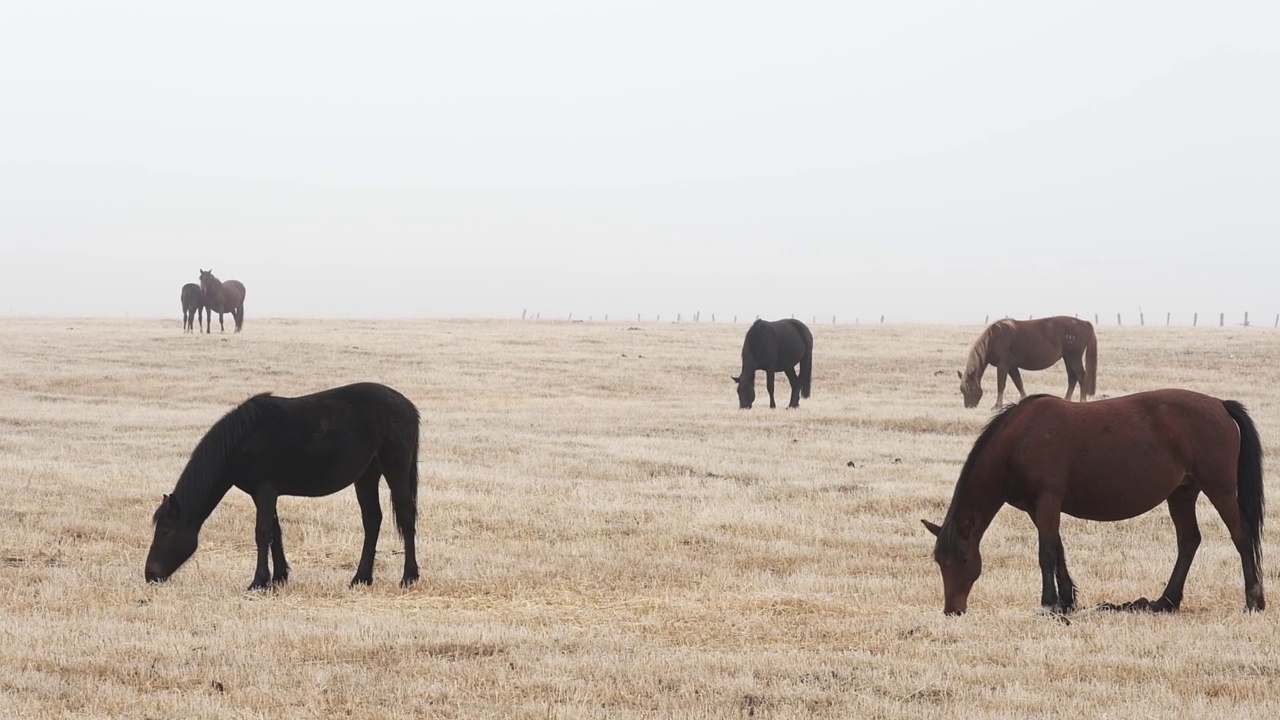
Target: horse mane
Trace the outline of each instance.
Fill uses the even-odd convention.
[[[269,404],[262,402],[272,394],[268,392],[255,395],[228,412],[210,428],[194,449],[172,493],[184,513],[204,521],[230,486],[223,487],[225,471],[233,453],[249,434],[260,425],[269,408]],[[160,509],[153,517],[153,523],[159,518]]]
[[[1007,318],[993,323],[985,329],[972,346],[966,363],[965,378],[976,377],[985,365],[990,342],[998,328],[1013,328],[1013,320]]]
[[[1053,396],[1046,394],[1036,394],[1027,397],[1015,404],[1009,405],[991,418],[975,441],[959,475],[947,513],[942,522],[935,549],[935,555],[941,557],[956,557],[964,546],[959,536],[959,522],[957,517],[960,498],[967,495],[972,474],[979,457],[983,455],[993,438],[999,434],[1012,416],[1019,412],[1023,407],[1036,400]]]

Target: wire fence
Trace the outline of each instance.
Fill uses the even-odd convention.
[[[664,316],[669,323],[696,323],[703,322],[736,324],[758,320],[761,316],[703,314],[699,310],[692,313],[658,314],[612,315],[612,321],[619,322],[663,322]],[[1204,318],[1197,312],[1190,314],[1190,327],[1224,327],[1228,326],[1280,328],[1280,313],[1265,319],[1271,321],[1255,324],[1250,321],[1250,313],[1245,311],[1242,318],[1238,316],[1228,317],[1228,313],[1205,314]],[[1171,312],[1164,313],[1163,318],[1153,315],[1151,324],[1147,323],[1146,313],[1139,311],[1135,316],[1126,317],[1121,313],[1114,313],[1114,326],[1174,326],[1175,314]],[[799,316],[792,314],[791,318],[804,320],[812,324],[885,324],[887,315],[872,316],[865,319],[860,316],[854,316],[852,322],[834,315],[819,315]],[[571,322],[611,322],[611,315],[579,315],[569,314],[548,315],[549,320],[565,319]],[[1095,326],[1111,325],[1111,314],[1084,315],[1082,319],[1091,319]],[[1022,319],[1022,316],[1001,315],[997,316],[987,315],[982,320],[983,326],[1002,319]],[[541,313],[524,309],[521,314],[521,320],[542,320]],[[1185,326],[1186,315],[1177,317],[1177,326]],[[1035,315],[1026,315],[1026,320],[1035,319]],[[1081,318],[1081,314],[1074,314],[1075,318]]]

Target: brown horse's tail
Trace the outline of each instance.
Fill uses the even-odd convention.
[[[1265,503],[1263,476],[1263,453],[1258,433],[1251,418],[1242,404],[1232,400],[1224,400],[1224,405],[1229,415],[1238,425],[1241,439],[1237,473],[1237,500],[1245,531],[1252,545],[1253,556],[1261,579],[1262,532],[1263,528]]]
[[[1082,381],[1081,393],[1083,397],[1091,397],[1095,395],[1096,391],[1097,369],[1097,341],[1096,334],[1091,326],[1085,353],[1085,376]]]

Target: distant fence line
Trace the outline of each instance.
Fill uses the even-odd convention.
[[[668,316],[668,322],[676,323],[691,322],[696,323],[704,321],[700,310],[686,316],[684,313],[676,313],[673,320]],[[725,322],[736,325],[739,321],[739,315],[725,316],[718,319],[716,314],[710,313],[709,318],[710,323]],[[646,322],[651,317],[654,322],[662,322],[662,314],[647,316],[637,312],[634,322]],[[540,312],[530,313],[526,308],[521,315],[521,320],[541,320]],[[811,324],[826,324],[828,316],[809,315]],[[886,324],[886,315],[880,315],[869,318],[868,324]],[[1102,316],[1096,313],[1092,315],[1093,324],[1101,327],[1103,318],[1110,319],[1110,315]],[[1217,327],[1225,327],[1228,320],[1226,313],[1218,313]],[[1250,313],[1246,311],[1239,325],[1245,327],[1251,327]],[[1115,313],[1115,326],[1121,326],[1125,324],[1122,313]],[[1192,314],[1191,327],[1199,327],[1199,312]],[[1146,326],[1144,313],[1140,310],[1137,314],[1139,326]],[[1173,312],[1166,313],[1164,326],[1172,326]],[[589,315],[584,318],[578,315],[578,322],[595,322],[595,316]],[[1280,328],[1280,313],[1277,313],[1272,324],[1272,328]],[[631,316],[615,316],[615,321],[630,321]],[[992,316],[987,314],[983,320],[983,326],[990,325]],[[749,322],[760,319],[759,315],[742,317]],[[839,324],[837,315],[830,315],[830,324]],[[1012,315],[996,316],[997,321],[1001,319],[1014,319]],[[569,313],[566,319],[570,322],[574,321],[575,313]],[[602,322],[610,322],[610,315],[606,314],[602,316]],[[1205,326],[1212,326],[1211,316],[1207,316]],[[856,315],[853,324],[861,324],[861,317]],[[1034,319],[1034,315],[1028,315],[1026,319]],[[1075,318],[1080,318],[1080,314],[1075,314]],[[792,313],[791,318],[795,319],[796,315]]]

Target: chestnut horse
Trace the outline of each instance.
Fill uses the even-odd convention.
[[[212,274],[212,270],[200,270],[200,285],[204,295],[208,332],[211,332],[211,315],[214,311],[219,314],[220,331],[225,332],[223,321],[223,313],[232,313],[236,332],[241,332],[244,318],[244,302],[246,291],[243,284],[235,280],[221,281]]]
[[[747,331],[741,354],[742,366],[740,375],[732,378],[737,385],[740,409],[750,409],[755,399],[754,377],[757,370],[764,370],[771,409],[776,408],[774,373],[784,371],[789,381],[791,392],[788,408],[798,408],[800,396],[810,398],[813,340],[810,330],[800,320],[786,319],[771,322],[757,319]],[[799,364],[799,375],[794,369]]]
[[[203,292],[198,284],[188,283],[181,288],[181,301],[183,312],[183,328],[185,333],[193,332],[195,324],[199,321],[202,332],[204,328],[201,312],[204,306]]]
[[[933,555],[942,572],[945,614],[964,614],[971,589],[982,570],[979,542],[995,515],[1006,503],[1028,514],[1038,529],[1043,608],[1058,614],[1076,608],[1077,589],[1068,572],[1059,528],[1061,512],[1087,520],[1116,521],[1135,517],[1166,501],[1176,534],[1177,558],[1164,592],[1154,602],[1143,598],[1119,605],[1102,604],[1102,608],[1167,612],[1179,609],[1187,574],[1201,539],[1196,516],[1196,500],[1202,491],[1220,515],[1241,558],[1247,610],[1265,609],[1261,563],[1264,498],[1261,441],[1252,421],[1242,404],[1180,389],[1162,389],[1081,405],[1046,395],[1034,395],[996,415],[977,438],[960,474],[942,526],[922,521],[937,538]]]
[[[998,371],[996,408],[1002,407],[1006,376],[1012,378],[1021,398],[1026,396],[1019,369],[1036,371],[1048,368],[1060,359],[1064,361],[1068,380],[1067,399],[1071,399],[1078,381],[1080,385],[1080,401],[1084,401],[1096,393],[1097,343],[1094,328],[1090,322],[1067,316],[1057,316],[1025,321],[1007,319],[991,324],[980,336],[971,349],[965,371],[959,374],[965,408],[978,406],[982,395],[981,380],[987,365],[994,365]]]

